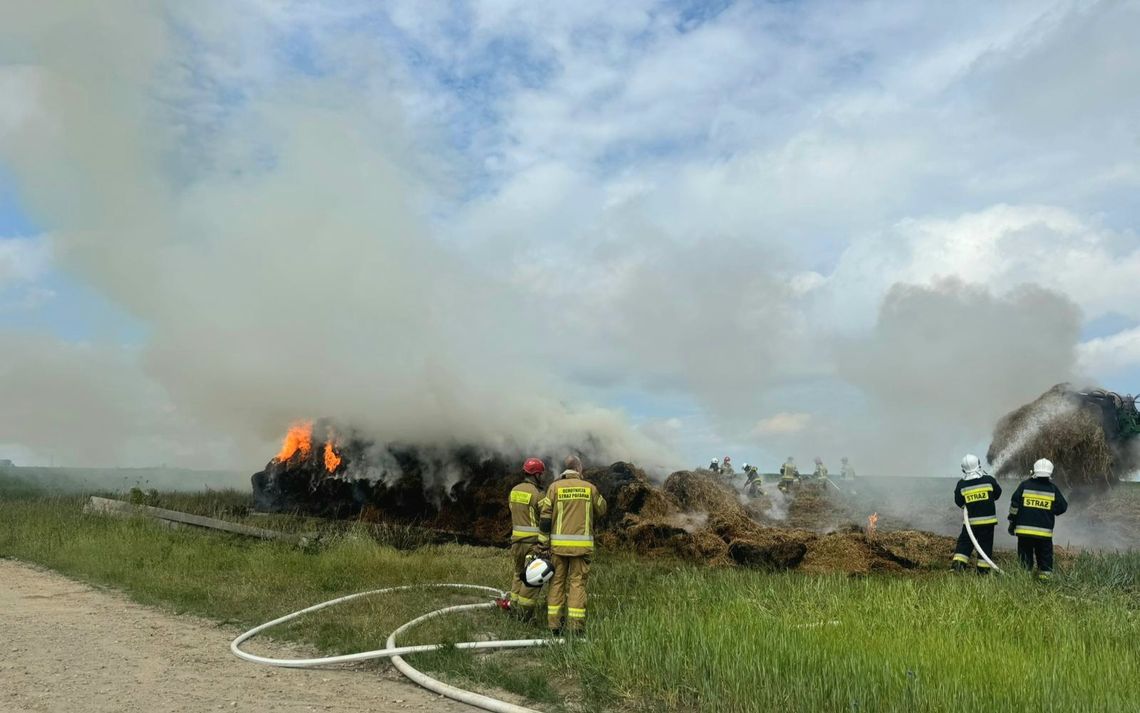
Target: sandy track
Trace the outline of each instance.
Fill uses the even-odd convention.
[[[216,710],[305,712],[312,711],[437,711],[455,713],[477,710],[436,696],[398,678],[398,674],[346,669],[298,670],[263,667],[238,660],[228,651],[229,640],[237,633],[200,619],[169,615],[134,603],[119,594],[103,591],[21,563],[0,559],[0,711],[89,713],[130,711],[181,712]]]

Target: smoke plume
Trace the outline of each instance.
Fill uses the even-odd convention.
[[[61,440],[108,415],[82,442],[92,462],[112,460],[123,450],[150,408],[232,440],[245,464],[262,463],[272,441],[293,418],[330,415],[387,441],[450,442],[551,450],[595,439],[600,451],[652,463],[651,448],[610,411],[568,406],[576,396],[535,359],[526,336],[535,326],[510,287],[478,273],[425,229],[420,184],[433,170],[414,159],[411,135],[382,85],[384,73],[346,60],[346,69],[314,79],[260,67],[258,30],[240,38],[221,29],[234,20],[209,9],[125,1],[94,6],[7,2],[0,15],[0,71],[19,74],[33,105],[0,136],[0,156],[17,171],[28,207],[48,233],[57,264],[128,311],[140,323],[145,345],[125,362],[136,364],[141,383],[121,383],[132,370],[104,363],[124,360],[76,356],[23,361],[3,381],[23,380],[21,437],[30,443]],[[53,421],[64,403],[72,418]],[[51,352],[65,346],[25,343]]]
[[[945,279],[930,286],[895,284],[882,303],[877,323],[868,336],[841,344],[837,360],[840,375],[861,389],[869,401],[874,431],[850,446],[861,462],[874,462],[876,473],[922,475],[948,471],[956,461],[945,450],[953,444],[984,446],[996,422],[1004,413],[1036,397],[1044,387],[1073,379],[1080,323],[1079,309],[1065,297],[1034,285],[1021,286],[1002,296],[982,287]]]

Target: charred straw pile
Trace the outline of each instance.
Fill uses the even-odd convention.
[[[648,483],[644,475],[627,464],[615,464],[636,474],[631,486],[650,495],[639,498],[645,505],[639,509],[622,508],[619,494],[618,508],[600,537],[603,546],[630,550],[646,556],[667,555],[714,565],[733,565],[774,569],[798,569],[806,571],[842,571],[856,573],[905,570],[929,566],[942,561],[952,545],[951,539],[911,530],[868,535],[861,526],[853,523],[824,535],[809,529],[767,526],[758,521],[766,507],[762,500],[743,503],[735,490],[706,471],[680,471],[672,474],[659,489]],[[804,490],[801,495],[815,497],[816,492]],[[833,514],[830,508],[820,509],[825,516]]]
[[[510,528],[507,504],[509,490],[519,481],[518,466],[522,459],[468,447],[422,448],[407,446],[378,446],[360,438],[335,438],[330,430],[305,424],[287,440],[281,452],[252,478],[256,506],[261,510],[421,526],[465,542],[498,545],[508,542]],[[744,503],[737,492],[708,472],[678,471],[658,487],[632,464],[619,462],[607,467],[586,469],[585,477],[597,485],[611,507],[600,525],[599,542],[605,548],[633,551],[645,556],[672,556],[709,565],[857,572],[913,569],[942,561],[951,544],[950,539],[911,530],[869,536],[856,524],[826,535],[804,528],[770,527],[761,523],[768,504],[764,499]],[[802,510],[799,520],[806,524],[815,508],[833,518],[836,513],[817,502]],[[313,439],[313,433],[331,434],[319,442]]]

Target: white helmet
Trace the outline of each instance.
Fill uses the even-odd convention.
[[[719,463],[719,459],[714,457],[711,462],[711,463],[715,464]]]
[[[981,468],[978,456],[972,454],[968,454],[962,458],[961,469],[964,474],[969,477],[980,475]]]
[[[554,569],[552,565],[548,560],[541,558],[534,558],[526,567],[523,574],[523,578],[528,587],[540,587],[550,581],[554,574]]]
[[[746,462],[745,461],[742,465],[742,467],[745,471],[746,470],[749,468],[749,464]]]
[[[1046,477],[1051,478],[1054,471],[1054,465],[1050,460],[1042,458],[1036,461],[1033,467],[1032,475],[1036,477]]]

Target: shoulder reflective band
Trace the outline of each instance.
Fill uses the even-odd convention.
[[[1052,528],[1035,527],[1031,526],[1020,525],[1015,527],[1014,534],[1017,536],[1027,536],[1047,538],[1051,538],[1053,534]]]
[[[514,503],[529,504],[532,499],[532,494],[526,491],[512,490],[510,494],[510,502]]]

